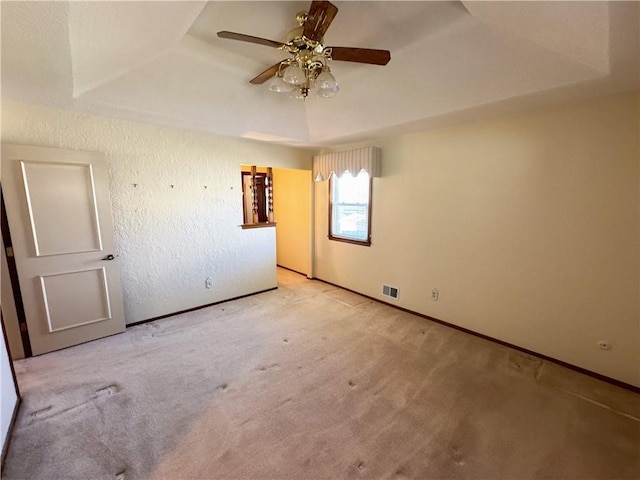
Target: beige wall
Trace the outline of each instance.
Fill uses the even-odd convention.
[[[11,370],[10,359],[8,353],[8,348],[3,336],[1,343],[0,350],[0,441],[3,453],[8,437],[9,429],[13,415],[18,399],[16,391],[16,387]]]
[[[327,181],[316,185],[315,210],[316,276],[380,299],[382,282],[400,287],[399,305],[635,385],[640,385],[640,298],[639,105],[637,92],[541,110],[524,115],[400,136],[373,143],[383,148],[383,176],[374,180],[371,248],[327,240]],[[435,286],[440,292],[439,301],[430,301],[430,292]],[[610,351],[599,350],[598,340],[610,341]]]
[[[312,223],[311,216],[312,212],[311,171],[306,170],[274,169],[274,212],[277,225],[276,230],[276,252],[277,264],[311,277],[311,246],[312,242],[311,233]]]
[[[252,164],[291,168],[310,169],[311,155],[306,151],[199,133],[190,132],[11,103],[2,102],[2,142],[104,152],[109,165],[110,189],[115,225],[117,252],[121,269],[126,321],[130,323],[274,287],[276,283],[275,232],[273,228],[242,230],[243,216],[240,164]],[[206,277],[213,278],[213,289],[205,289]]]

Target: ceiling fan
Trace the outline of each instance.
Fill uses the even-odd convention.
[[[346,47],[328,47],[324,45],[324,35],[338,12],[338,8],[328,1],[313,0],[308,12],[300,12],[295,16],[299,26],[288,32],[286,43],[223,30],[217,33],[220,38],[243,41],[277,48],[290,54],[292,56],[279,62],[250,80],[250,84],[261,84],[269,80],[269,90],[281,93],[292,92],[294,97],[302,99],[307,97],[311,88],[315,86],[318,90],[318,96],[326,98],[335,96],[338,91],[338,85],[330,70],[328,62],[334,60],[379,65],[386,65],[390,60],[390,52],[386,50]]]

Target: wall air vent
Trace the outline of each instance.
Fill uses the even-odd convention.
[[[385,296],[392,297],[390,298],[398,299],[399,297],[399,289],[396,287],[391,286],[383,284],[382,293]]]

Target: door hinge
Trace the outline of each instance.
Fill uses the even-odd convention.
[[[8,247],[6,247],[6,256],[9,257],[14,257],[14,252],[12,247],[10,246]]]
[[[19,324],[20,330],[22,333],[26,333],[28,331],[27,328],[27,324],[23,322]]]

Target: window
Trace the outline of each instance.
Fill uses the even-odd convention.
[[[354,178],[347,170],[339,179],[333,174],[330,179],[329,226],[329,239],[365,245],[370,245],[371,225],[371,200],[372,180],[368,173],[362,171]]]

